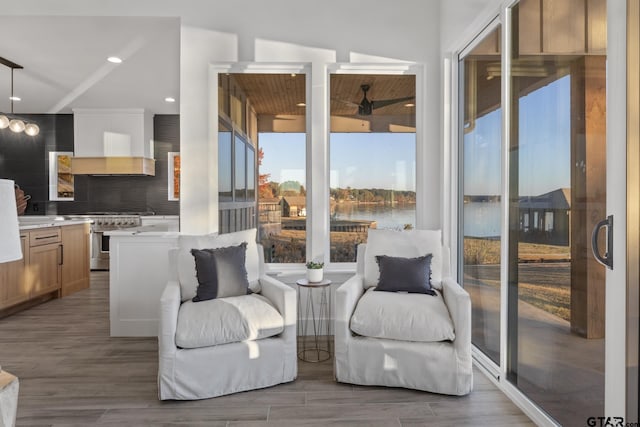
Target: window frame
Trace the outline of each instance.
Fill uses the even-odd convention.
[[[319,196],[329,200],[330,194],[330,139],[331,131],[330,88],[329,84],[331,74],[352,74],[415,75],[415,90],[416,96],[415,105],[416,149],[415,158],[416,166],[415,170],[416,190],[416,229],[424,229],[427,222],[426,215],[426,176],[425,165],[430,161],[425,142],[424,120],[425,110],[425,75],[424,68],[421,64],[402,62],[391,62],[387,63],[336,63],[327,65],[326,80],[327,84],[326,91],[326,139],[327,167],[325,171],[324,194]],[[334,272],[356,272],[356,262],[330,262],[330,211],[324,213],[326,223],[324,239],[326,256],[325,263],[325,271]]]
[[[217,83],[219,74],[238,74],[242,73],[251,74],[305,74],[305,95],[306,99],[305,116],[305,133],[306,137],[305,148],[305,165],[307,196],[307,206],[309,202],[309,183],[311,179],[311,172],[309,168],[311,163],[310,157],[311,145],[311,108],[310,103],[312,86],[311,63],[269,63],[247,62],[239,62],[235,63],[219,63],[210,65],[210,81],[215,81],[216,85],[212,85],[211,90],[217,92],[213,98],[217,99],[218,88]],[[265,263],[265,272],[272,274],[298,274],[305,269],[305,263]],[[258,208],[258,189],[257,180],[260,172],[256,169],[254,189],[255,195],[253,200],[238,203],[255,205],[257,216]],[[306,223],[306,252],[309,253],[310,242],[311,218],[307,214]],[[232,133],[232,150],[235,150],[235,133],[239,132],[251,145],[251,139],[234,125]],[[225,120],[227,125],[232,125],[230,118],[227,118],[225,112],[218,111],[218,120]],[[235,152],[232,164],[232,189],[235,189]],[[254,147],[254,166],[256,168],[259,145],[259,140]],[[218,142],[217,131],[212,133],[216,152]],[[222,202],[225,203],[237,203],[234,198],[234,202]],[[245,179],[247,178],[245,170]]]

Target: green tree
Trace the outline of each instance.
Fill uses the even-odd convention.
[[[259,174],[258,177],[259,195],[259,199],[273,198],[274,194],[271,187],[269,182],[270,174]],[[264,153],[262,148],[259,148],[258,153],[258,166],[260,166],[264,157]]]

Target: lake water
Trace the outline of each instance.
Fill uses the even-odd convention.
[[[498,202],[472,202],[464,204],[464,235],[468,237],[495,237],[500,236],[501,226],[501,204]]]
[[[415,204],[399,205],[392,207],[388,205],[340,203],[335,205],[335,219],[344,220],[366,220],[377,221],[377,228],[387,228],[402,229],[405,224],[411,224],[414,228],[416,223]]]
[[[416,218],[415,204],[394,206],[370,204],[372,205],[344,203],[335,206],[336,219],[353,220],[376,220],[379,228],[388,228],[401,229],[406,224],[410,224],[415,228]],[[472,237],[494,237],[500,235],[500,203],[492,202],[472,202],[464,204],[464,214],[465,220],[464,235]]]

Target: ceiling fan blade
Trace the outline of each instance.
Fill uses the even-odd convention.
[[[344,100],[336,99],[332,98],[331,101],[333,102],[337,102],[353,107],[359,107],[360,104]]]
[[[415,99],[415,96],[410,96],[408,97],[396,98],[392,99],[380,100],[372,101],[372,109],[375,109],[380,108],[398,103]]]

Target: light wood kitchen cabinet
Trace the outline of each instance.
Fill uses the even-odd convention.
[[[0,310],[26,301],[30,298],[30,290],[27,281],[26,270],[26,266],[29,262],[29,237],[28,233],[21,233],[21,241],[23,258],[19,260],[0,264],[0,283],[3,283],[0,287]]]
[[[59,293],[61,286],[61,275],[62,247],[60,243],[51,243],[32,247],[29,252],[29,263],[27,269],[27,274],[28,280],[31,284],[31,297],[35,297],[56,291]]]
[[[90,282],[89,247],[89,223],[61,227],[62,252],[61,273],[61,296],[66,296],[83,289],[89,288]]]
[[[29,246],[33,247],[53,243],[60,243],[61,239],[61,232],[59,227],[48,227],[35,230],[29,231]]]
[[[61,297],[89,287],[90,280],[89,223],[82,223],[53,227],[47,227],[20,231],[23,255],[21,260],[0,264],[0,316],[6,315],[43,301],[43,297]]]
[[[59,298],[61,285],[61,268],[62,256],[61,233],[60,227],[48,227],[31,231],[29,233],[29,240],[30,244],[29,253],[29,262],[26,266],[27,272],[27,283],[30,290],[30,297],[33,298],[55,292],[54,296]]]

